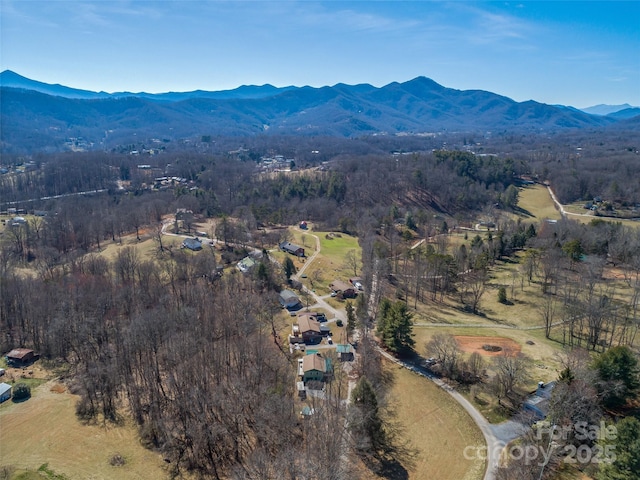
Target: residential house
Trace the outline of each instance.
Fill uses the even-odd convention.
[[[17,348],[10,351],[6,356],[7,363],[11,366],[22,366],[27,365],[38,359],[38,357],[33,350],[28,349],[24,348]]]
[[[299,306],[301,306],[301,303],[297,295],[293,291],[285,289],[285,290],[281,291],[279,295],[279,300],[281,304],[284,308],[290,309],[294,309]]]
[[[193,251],[197,251],[202,250],[202,241],[196,238],[187,238],[182,242],[182,247],[185,248],[189,249]]]
[[[352,298],[356,296],[356,290],[355,286],[341,280],[334,280],[329,286],[332,290],[337,293],[342,295],[342,297],[347,298]]]
[[[353,361],[354,359],[353,347],[349,344],[337,344],[336,347],[336,353],[338,354],[340,361],[344,362],[347,361]]]
[[[257,262],[250,256],[248,256],[244,258],[237,264],[236,268],[242,272],[243,273],[247,273],[249,272],[256,266]]]
[[[306,316],[298,317],[298,321],[297,325],[294,325],[293,331],[293,335],[299,337],[303,339],[304,343],[315,343],[319,341],[322,336],[322,332],[320,323]]]
[[[4,383],[0,383],[0,403],[1,403],[11,398],[12,394],[11,389],[12,391],[12,387],[10,384]]]
[[[294,244],[287,241],[285,241],[281,243],[280,242],[279,247],[281,250],[293,255],[300,257],[304,257],[305,256],[305,252],[304,248]]]
[[[545,418],[549,412],[549,403],[553,389],[555,386],[555,382],[550,382],[546,384],[539,382],[537,390],[524,402],[523,409],[527,412],[531,413],[535,417],[539,419]]]
[[[303,370],[302,378],[305,385],[309,382],[324,382],[330,375],[330,361],[318,353],[312,353],[314,354],[305,355],[302,360],[302,372]]]

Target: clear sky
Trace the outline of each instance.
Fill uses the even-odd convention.
[[[570,2],[368,1],[164,1],[0,0],[0,70],[9,69],[35,80],[97,91],[140,91],[153,92],[230,89],[243,85],[304,86],[368,83],[379,86],[424,75],[449,88],[487,90],[520,101],[532,99],[544,103],[585,107],[602,103],[640,105],[640,1]]]

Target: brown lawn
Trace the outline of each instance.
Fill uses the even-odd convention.
[[[521,347],[520,344],[509,338],[496,336],[454,336],[455,339],[461,349],[465,352],[469,353],[476,352],[482,355],[489,356],[496,356],[501,355],[505,352],[509,352],[510,355],[515,355],[521,351]],[[488,345],[501,347],[502,350],[493,352],[493,351],[484,350],[483,345]]]
[[[132,426],[84,425],[75,417],[75,405],[78,397],[69,393],[58,382],[50,381],[35,389],[32,398],[22,403],[5,402],[0,408],[0,466],[12,466],[19,470],[36,470],[47,462],[50,470],[69,479],[167,479],[161,456],[142,447],[138,439],[137,430]],[[124,466],[113,466],[108,462],[117,453],[125,459]]]
[[[385,367],[393,371],[394,381],[391,393],[390,402],[397,415],[396,420],[402,427],[401,438],[408,440],[416,454],[412,465],[406,465],[408,480],[478,480],[484,477],[485,462],[481,460],[469,460],[464,458],[464,449],[468,446],[484,446],[484,439],[481,432],[466,411],[447,393],[429,380],[397,366],[385,361]]]

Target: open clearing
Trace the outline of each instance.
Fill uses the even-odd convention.
[[[482,434],[469,415],[448,394],[430,381],[394,364],[385,361],[386,368],[392,370],[395,379],[391,393],[391,404],[397,414],[397,421],[403,426],[402,438],[408,440],[417,453],[412,466],[408,469],[408,479],[423,480],[469,480],[480,479],[484,476],[485,464],[483,460],[468,460],[463,457],[464,448],[468,446],[484,446],[484,440]]]
[[[546,218],[551,219],[559,220],[561,216],[560,212],[555,208],[555,204],[551,198],[547,189],[545,186],[538,184],[520,188],[518,206],[525,211],[537,219],[542,220]]]
[[[161,457],[143,447],[139,442],[136,429],[132,425],[120,426],[84,425],[75,417],[75,405],[78,397],[64,391],[60,384],[50,381],[37,388],[31,399],[22,403],[7,402],[0,409],[0,466],[13,466],[18,470],[36,470],[47,462],[50,470],[71,480],[104,479],[158,479],[167,478]],[[113,466],[108,462],[117,453],[126,460],[123,466]]]
[[[331,290],[328,285],[338,278],[344,281],[355,275],[353,269],[349,267],[347,260],[348,252],[353,251],[356,259],[361,259],[361,250],[357,238],[343,233],[313,231],[309,233],[294,229],[290,229],[294,234],[294,239],[299,245],[304,245],[308,258],[314,253],[316,241],[313,235],[317,236],[319,240],[321,251],[305,271],[307,278],[302,280],[306,286],[322,295],[330,294]],[[337,308],[343,308],[344,305],[330,298],[328,302]],[[298,264],[294,258],[294,262],[299,269],[302,264]],[[355,271],[358,275],[361,271],[361,266]]]
[[[415,348],[417,352],[425,356],[432,356],[425,352],[425,346],[436,333],[447,333],[457,336],[465,336],[479,338],[478,334],[482,333],[484,337],[505,339],[518,345],[521,352],[533,361],[530,369],[531,377],[529,381],[524,387],[527,391],[535,389],[538,381],[548,382],[556,379],[561,368],[558,354],[563,351],[561,345],[544,337],[544,331],[528,331],[494,328],[460,327],[439,327],[435,328],[423,327],[414,327],[414,339],[416,343]],[[491,370],[490,361],[487,357],[489,371]],[[465,352],[465,359],[472,352]]]
[[[517,355],[521,350],[521,345],[509,338],[494,336],[454,336],[455,339],[462,351],[469,353],[476,352],[484,356],[498,356],[507,353],[510,355]],[[499,347],[502,349],[498,351],[488,351],[483,348],[484,345],[489,345]]]

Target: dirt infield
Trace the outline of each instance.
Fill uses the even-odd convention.
[[[510,338],[494,336],[454,336],[455,339],[462,351],[470,353],[475,352],[485,356],[496,356],[504,354],[505,351],[514,356],[522,350],[520,344]],[[501,349],[497,351],[490,351],[483,348],[486,345],[500,347]]]

